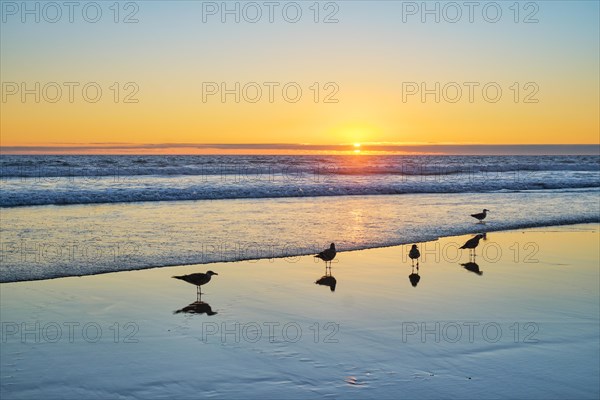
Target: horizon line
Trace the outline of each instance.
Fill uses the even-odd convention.
[[[0,155],[186,155],[216,155],[220,154],[227,155],[279,155],[283,154],[296,155],[342,154],[381,155],[421,154],[456,155],[600,155],[600,144],[470,144],[448,143],[439,144],[419,143],[362,142],[356,144],[331,144],[265,143],[260,144],[242,143],[229,144],[223,143],[168,143],[146,144],[124,143],[105,143],[41,145],[0,146]]]

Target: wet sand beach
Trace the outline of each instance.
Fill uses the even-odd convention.
[[[597,398],[599,394],[599,225],[587,224],[489,233],[476,250],[476,259],[469,261],[468,250],[458,250],[473,234],[418,244],[421,254],[418,271],[411,266],[410,245],[345,252],[340,247],[329,274],[322,261],[311,256],[161,268],[27,282],[0,284],[0,304],[2,329],[1,396],[6,399],[49,398],[312,398],[319,396],[334,398]],[[196,286],[171,277],[210,270],[218,273],[202,290],[201,302],[197,301]]]

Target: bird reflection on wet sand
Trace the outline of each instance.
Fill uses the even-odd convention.
[[[475,273],[478,275],[482,275],[483,273],[483,271],[481,271],[478,264],[473,261],[471,262],[459,264],[462,266],[467,270],[471,272]]]
[[[412,286],[415,287],[416,287],[420,280],[419,269],[418,265],[416,269],[417,272],[415,274],[415,268],[413,265],[412,269],[412,273],[408,276]]]
[[[336,287],[337,282],[336,278],[331,275],[331,267],[326,266],[325,273],[325,275],[317,280],[315,283],[319,285],[328,286],[332,292],[334,292]]]
[[[184,313],[197,314],[206,314],[210,316],[217,314],[217,312],[213,311],[209,304],[202,301],[198,300],[174,312],[174,314]]]

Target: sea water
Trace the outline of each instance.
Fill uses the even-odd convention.
[[[340,251],[416,243],[446,236],[520,228],[594,222],[600,221],[600,156],[387,156],[349,155],[343,156],[0,156],[0,205],[1,225],[0,282],[30,280],[177,265],[285,257],[285,262],[295,262],[295,256],[316,253],[334,242]],[[485,209],[491,210],[483,225],[469,215]]]

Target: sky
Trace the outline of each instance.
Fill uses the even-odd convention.
[[[388,152],[405,145],[586,144],[599,144],[599,1],[578,1],[495,2],[476,2],[472,9],[459,2],[346,1],[250,2],[156,1],[120,2],[116,8],[114,1],[80,2],[72,11],[61,2],[1,2],[0,69],[2,84],[0,145],[3,152],[56,151],[129,153],[266,152],[330,151],[378,148]]]

